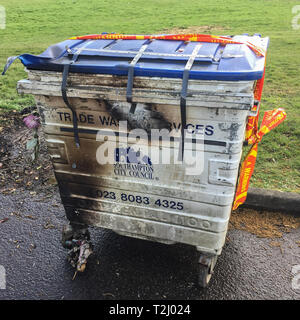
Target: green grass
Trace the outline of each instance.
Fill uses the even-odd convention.
[[[0,4],[6,8],[7,25],[5,30],[0,30],[0,66],[4,65],[7,57],[27,52],[35,54],[39,54],[50,45],[75,35],[105,32],[140,33],[153,33],[163,30],[175,28],[185,28],[191,26],[211,26],[210,33],[222,34],[258,33],[271,38],[267,61],[266,79],[262,103],[263,110],[278,107],[282,107],[286,109],[288,116],[284,123],[265,137],[259,147],[259,152],[255,174],[252,179],[252,186],[263,187],[288,191],[300,192],[300,178],[299,174],[300,164],[300,118],[299,114],[300,102],[299,82],[300,78],[300,63],[299,59],[300,47],[300,30],[293,30],[291,26],[292,14],[292,7],[299,4],[298,0],[293,1],[271,0],[233,0],[225,1],[217,0],[211,1],[189,0],[174,1],[168,0],[153,1],[135,0],[92,0],[88,1],[64,0],[53,1],[49,0],[2,0]],[[21,63],[15,63],[5,77],[0,77],[0,109],[19,109],[34,103],[32,96],[18,96],[15,89],[17,80],[25,78],[26,74]],[[220,27],[225,30],[220,32]]]

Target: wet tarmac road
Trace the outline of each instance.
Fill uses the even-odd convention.
[[[282,249],[270,246],[270,239],[262,239],[243,231],[229,230],[228,240],[219,259],[209,289],[199,290],[194,283],[196,278],[198,254],[194,248],[186,245],[164,245],[120,236],[111,231],[100,229],[91,229],[91,236],[95,247],[94,254],[90,257],[86,272],[72,280],[74,269],[66,262],[66,250],[62,248],[60,243],[61,229],[66,220],[58,193],[48,197],[42,194],[35,195],[31,201],[30,193],[17,190],[13,195],[0,195],[0,220],[6,217],[10,220],[0,224],[0,264],[6,268],[6,290],[0,290],[0,299],[184,299],[198,299],[202,300],[213,299],[300,299],[300,290],[292,288],[292,267],[300,264],[300,249],[296,242],[300,240],[300,229],[284,235]]]

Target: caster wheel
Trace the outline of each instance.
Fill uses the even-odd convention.
[[[200,288],[205,288],[207,287],[212,276],[212,273],[210,273],[210,267],[200,264],[199,263],[198,270],[198,284]]]
[[[68,224],[63,227],[62,234],[61,243],[63,247],[68,249],[72,248],[72,241],[73,239],[90,240],[90,236],[89,232],[87,228],[80,225],[74,225]]]
[[[208,257],[203,255],[201,255],[199,260],[198,269],[198,284],[200,288],[207,288],[208,285],[211,279],[215,265],[217,260],[217,256],[212,257]]]
[[[92,254],[93,250],[93,246],[90,238],[90,234],[87,227],[82,225],[69,224],[64,227],[62,233],[62,240],[61,240],[63,247],[69,250],[68,253],[67,259],[74,268],[78,271],[83,272],[86,267],[88,257]]]

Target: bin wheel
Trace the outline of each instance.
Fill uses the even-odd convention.
[[[199,263],[198,270],[199,274],[198,275],[198,284],[200,288],[205,288],[207,287],[212,275],[210,272],[210,268],[207,266],[203,265]]]
[[[62,234],[61,242],[63,247],[69,249],[73,247],[72,242],[73,239],[82,240],[90,240],[90,234],[87,227],[86,226],[71,224],[69,223],[63,227]]]
[[[207,288],[212,276],[214,267],[216,263],[217,257],[218,256],[213,257],[209,257],[203,256],[201,255],[199,260],[198,267],[198,284],[200,288]]]
[[[86,267],[88,257],[92,254],[93,250],[93,246],[90,238],[90,234],[86,226],[82,225],[78,225],[69,223],[69,224],[64,226],[62,233],[62,240],[61,240],[63,247],[69,250],[68,253],[67,259],[74,268],[78,271],[83,272]]]

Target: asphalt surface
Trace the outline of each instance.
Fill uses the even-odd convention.
[[[195,284],[198,254],[194,248],[186,245],[166,245],[119,236],[112,231],[94,228],[90,229],[94,245],[94,253],[90,258],[85,273],[79,274],[73,281],[74,270],[66,261],[66,251],[60,244],[62,226],[67,222],[58,192],[51,196],[41,194],[33,195],[26,191],[17,190],[11,195],[0,195],[0,219],[9,218],[6,222],[0,224],[0,264],[6,268],[6,289],[0,291],[0,299],[121,299],[197,299],[201,300],[216,299],[300,299],[300,290],[292,289],[292,267],[300,264],[300,249],[296,242],[300,240],[300,230],[295,230],[283,235],[282,248],[270,246],[270,239],[262,239],[243,231],[229,229],[228,240],[218,261],[209,288],[205,290],[198,289]]]

